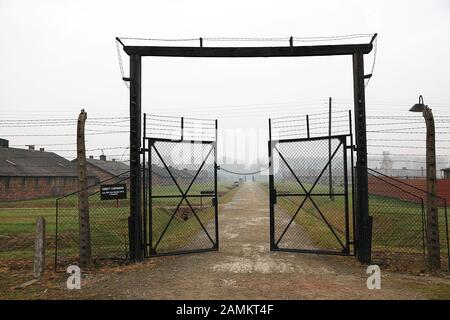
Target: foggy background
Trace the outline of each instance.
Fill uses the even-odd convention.
[[[102,152],[110,158],[127,161],[129,140],[128,125],[129,91],[121,79],[115,40],[115,36],[160,38],[332,36],[359,33],[379,33],[374,75],[366,89],[367,112],[368,116],[388,116],[407,117],[412,120],[395,128],[408,128],[403,132],[369,133],[369,151],[373,156],[372,166],[377,166],[383,150],[392,153],[397,167],[421,168],[420,160],[412,165],[399,160],[425,155],[425,126],[421,115],[407,112],[421,93],[438,120],[436,126],[438,142],[438,169],[449,165],[450,73],[448,31],[450,27],[450,2],[446,0],[422,1],[228,1],[224,2],[202,1],[0,1],[0,120],[65,119],[63,124],[51,126],[32,126],[33,122],[24,121],[14,126],[0,125],[0,137],[10,140],[10,146],[23,147],[33,144],[71,159],[75,156],[76,119],[81,108],[87,110],[87,155],[99,156]],[[268,117],[321,113],[328,111],[328,97],[334,97],[333,111],[352,109],[353,92],[351,56],[342,57],[225,59],[181,58],[143,58],[142,104],[144,112],[167,115],[188,116],[219,120],[219,157],[247,165],[267,157]],[[380,126],[386,119],[368,118],[369,129],[394,128]],[[103,117],[118,119],[115,128],[100,126]],[[374,51],[365,57],[365,72],[370,73],[374,57]],[[394,143],[392,138],[407,137],[412,141]],[[127,76],[127,55],[121,52]]]

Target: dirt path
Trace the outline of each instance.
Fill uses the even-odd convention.
[[[117,273],[88,275],[88,279],[84,280],[82,290],[64,292],[64,297],[77,298],[136,299],[417,299],[438,297],[450,299],[450,280],[436,277],[423,277],[386,272],[382,271],[382,290],[367,290],[365,267],[360,265],[354,258],[277,252],[269,252],[269,229],[268,196],[257,184],[249,182],[242,185],[230,202],[220,207],[220,251],[214,252],[156,258],[131,269]]]

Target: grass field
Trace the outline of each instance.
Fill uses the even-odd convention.
[[[2,240],[0,244],[0,259],[15,259],[28,258],[33,255],[35,221],[38,216],[43,216],[46,220],[46,237],[47,253],[49,257],[54,254],[56,225],[56,198],[10,202],[1,202],[0,207],[0,236]],[[128,213],[128,201],[121,200],[117,208],[115,201],[101,201],[98,193],[90,195],[90,215],[92,246],[99,253],[106,251],[117,246],[118,242],[123,243],[123,234],[111,226],[126,225]],[[77,250],[78,224],[77,195],[72,195],[58,200],[58,234],[58,245],[62,254]]]
[[[28,259],[33,256],[34,244],[35,221],[38,216],[43,216],[46,220],[47,255],[49,260],[53,258],[55,243],[56,221],[55,208],[56,198],[0,203],[0,259],[6,260],[17,259]],[[128,248],[128,228],[129,204],[128,200],[121,200],[117,204],[115,200],[107,201],[101,201],[98,193],[90,195],[90,214],[92,253],[94,257],[124,257]],[[78,222],[77,195],[72,195],[58,200],[58,256],[63,259],[76,257],[78,249]],[[180,246],[187,239],[192,238],[194,234],[200,231],[201,227],[194,217],[190,217],[186,222],[175,218],[161,245],[168,247]],[[159,218],[153,220],[155,230],[160,230],[170,213],[163,208],[173,208],[181,198],[158,199],[157,207],[154,211],[154,215]],[[229,183],[218,183],[219,203],[224,203],[229,200],[233,186]],[[153,186],[154,194],[168,194],[179,195],[178,189],[173,185],[167,186]],[[209,190],[211,186],[199,183],[193,185],[189,194],[196,194],[203,190]],[[211,209],[205,210],[195,210],[204,224],[209,222]],[[199,206],[200,202],[197,198],[192,198],[191,203],[194,207]]]

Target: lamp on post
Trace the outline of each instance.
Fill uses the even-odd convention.
[[[427,184],[426,207],[426,229],[427,251],[427,255],[429,266],[431,270],[436,270],[440,269],[440,253],[439,234],[438,213],[436,199],[436,163],[435,140],[435,126],[432,111],[423,101],[423,98],[420,94],[419,99],[419,103],[415,104],[409,111],[414,112],[422,112],[426,125],[426,176]]]

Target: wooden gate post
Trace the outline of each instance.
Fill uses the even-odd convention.
[[[141,167],[140,157],[141,151],[141,55],[131,55],[130,58],[130,143],[130,206],[129,229],[131,229],[129,241],[130,255],[131,261],[142,261],[143,257],[143,245],[142,240],[143,238],[141,198],[142,200]]]
[[[356,141],[356,152],[357,156],[356,163],[356,200],[355,213],[356,229],[356,253],[358,260],[362,263],[369,264],[371,260],[371,229],[371,223],[369,213],[368,185],[367,160],[367,147],[366,124],[365,95],[365,82],[363,53],[355,53],[353,56],[353,71],[354,93],[354,109]]]

